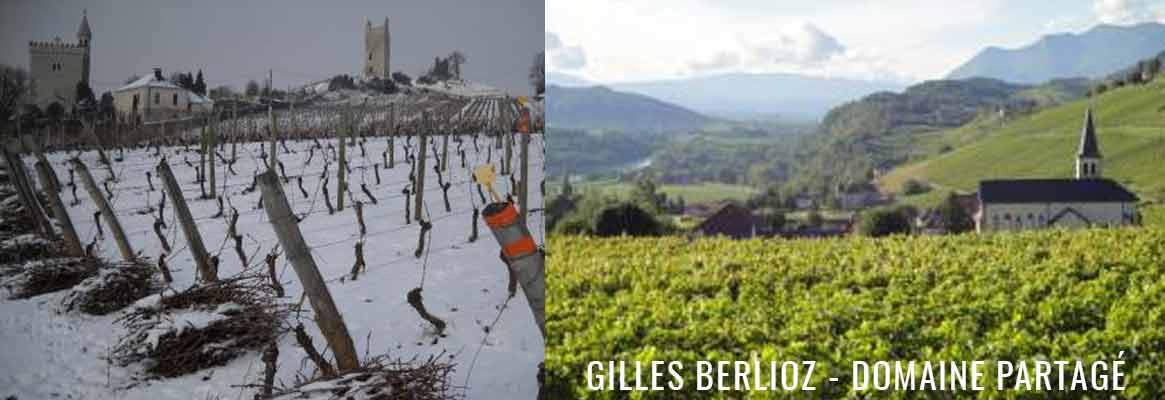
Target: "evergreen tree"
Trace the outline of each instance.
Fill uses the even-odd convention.
[[[75,102],[80,103],[87,101],[91,103],[96,103],[96,99],[94,94],[91,88],[85,82],[81,81],[77,83],[75,90]]]
[[[543,94],[545,91],[545,56],[544,52],[539,52],[535,57],[528,76],[531,83],[534,87],[537,94]]]
[[[204,80],[203,74],[201,70],[198,70],[197,76],[193,84],[193,91],[197,94],[205,96],[207,93],[207,86]]]
[[[910,232],[910,220],[905,209],[899,208],[897,209],[885,208],[868,211],[864,214],[858,226],[858,233],[865,236],[878,237],[894,234],[904,234]]]
[[[594,224],[595,234],[599,236],[616,236],[620,235],[643,236],[653,236],[661,233],[661,226],[650,213],[631,203],[624,203],[603,209]]]
[[[115,116],[116,114],[115,100],[113,96],[110,92],[106,91],[101,96],[99,106],[99,112],[106,117],[111,118]]]
[[[940,215],[942,226],[948,233],[960,233],[967,232],[974,229],[974,221],[964,208],[960,206],[954,193],[951,193],[943,203],[937,209]]]
[[[246,85],[244,94],[247,96],[257,96],[259,93],[259,85],[255,80],[250,80]]]
[[[448,56],[447,60],[452,64],[452,73],[456,78],[461,79],[460,70],[460,66],[466,62],[466,57],[459,51],[454,51]]]

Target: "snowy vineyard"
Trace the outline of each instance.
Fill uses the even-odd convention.
[[[263,141],[269,138],[270,128],[274,125],[281,138],[289,140],[334,137],[342,115],[351,111],[352,125],[363,135],[390,130],[389,121],[393,121],[393,127],[403,132],[417,131],[425,122],[422,117],[427,114],[441,132],[468,135],[494,130],[503,120],[514,121],[522,107],[515,99],[502,96],[474,97],[461,97],[439,92],[427,92],[410,94],[374,95],[356,91],[339,91],[327,93],[308,100],[308,104],[284,103],[276,107],[264,107],[258,110],[252,105],[240,109],[238,104],[221,107],[217,113],[217,131],[232,140],[245,141]],[[199,128],[214,117],[199,117],[181,120],[161,121],[140,125],[125,121],[108,125],[97,132],[99,141],[107,145],[128,144],[175,145],[198,140]],[[90,146],[94,141],[91,134],[74,130],[64,134],[63,129],[48,129],[44,134],[43,145],[48,149],[70,148],[74,146]],[[530,106],[534,126],[541,126],[543,118],[539,107]]]
[[[329,398],[354,382],[390,382],[392,387],[424,384],[433,378],[465,398],[536,398],[543,340],[520,288],[517,295],[496,241],[480,215],[491,196],[473,177],[473,168],[490,163],[499,171],[494,191],[517,202],[522,170],[518,149],[523,134],[489,135],[457,121],[487,121],[513,114],[510,102],[492,97],[444,102],[429,101],[425,107],[357,107],[351,120],[358,128],[342,147],[336,138],[337,112],[311,108],[277,115],[277,130],[311,127],[318,132],[277,142],[236,142],[229,137],[253,137],[271,122],[270,116],[226,120],[216,126],[221,138],[202,159],[196,132],[184,131],[182,144],[49,152],[44,156],[57,176],[59,192],[81,245],[104,264],[74,287],[33,296],[18,296],[11,287],[21,272],[47,262],[38,258],[4,260],[9,297],[28,297],[0,301],[0,335],[7,347],[0,361],[0,395],[26,399],[50,397],[156,399],[253,398],[274,364],[273,392]],[[321,365],[310,358],[333,358],[267,214],[257,176],[267,171],[275,148],[273,168],[305,240],[353,341],[363,369],[336,379],[319,379]],[[102,285],[111,267],[146,275],[155,283],[142,292],[118,291],[116,296],[135,298],[131,306],[105,313],[78,310],[86,285]],[[189,331],[239,332],[218,343],[200,343],[200,356],[220,366],[190,371],[151,359],[160,347]],[[543,244],[542,201],[543,142],[541,134],[530,135],[527,189],[530,207],[527,224],[536,243]],[[206,250],[210,274],[224,283],[209,286],[178,215],[175,199],[167,195],[158,165],[163,160],[169,166]],[[124,247],[116,243],[113,228],[85,187],[84,172],[91,174],[96,191],[106,198],[127,239]],[[0,232],[5,255],[24,242],[44,242],[27,232]],[[412,134],[421,125],[456,134],[428,136],[424,161],[417,160],[421,140]],[[270,326],[278,332],[273,346],[249,346],[269,340],[253,326]],[[401,375],[378,375],[366,366],[401,367]],[[411,123],[423,111],[443,124]],[[122,263],[124,250],[134,253],[138,263]],[[0,207],[14,206],[9,187]],[[315,345],[316,356],[300,344],[305,340]],[[355,397],[377,398],[378,388]],[[214,298],[213,307],[189,305]],[[38,157],[24,155],[24,164],[32,166]],[[418,193],[423,198],[419,214],[414,210]],[[398,129],[385,128],[388,120],[398,120]],[[415,175],[416,164],[424,164],[423,176]],[[43,185],[33,171],[33,187]],[[293,327],[304,326],[299,339]]]

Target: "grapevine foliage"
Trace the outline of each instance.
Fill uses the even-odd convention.
[[[956,397],[1007,398],[1165,398],[1165,233],[1155,228],[1031,232],[1012,234],[805,240],[687,240],[675,237],[652,238],[557,236],[549,239],[547,347],[547,389],[553,398],[898,398]],[[987,360],[1114,360],[1122,350],[1127,391],[1120,393],[1041,393],[1017,391],[996,392],[993,372],[984,377],[988,390],[980,393],[918,392],[855,393],[849,390],[852,360]],[[814,373],[816,392],[694,392],[694,360],[749,360],[755,357],[762,361],[817,360],[819,370]],[[588,360],[677,360],[685,362],[685,392],[588,392],[584,375]],[[827,376],[839,377],[842,384],[824,382]]]

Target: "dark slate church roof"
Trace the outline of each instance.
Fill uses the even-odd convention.
[[[1086,109],[1085,121],[1081,138],[1078,155],[1082,157],[1097,158],[1101,158],[1095,132],[1091,108]]]
[[[729,202],[714,214],[706,219],[692,231],[694,232],[700,232],[708,236],[723,235],[737,239],[752,237],[755,232],[757,224],[756,218],[749,209],[743,207]]]
[[[1015,180],[989,180],[981,181],[979,187],[979,196],[982,203],[1040,203],[1063,202],[1135,202],[1139,199],[1120,184],[1108,179],[1017,179]]]

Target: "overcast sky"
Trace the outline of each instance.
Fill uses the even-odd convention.
[[[438,57],[460,49],[468,61],[462,67],[463,78],[495,86],[514,94],[528,94],[533,91],[526,77],[535,54],[542,51],[545,9],[543,0],[454,1],[450,0],[348,0],[337,2],[298,0],[263,1],[121,0],[95,1],[67,0],[0,0],[0,63],[28,68],[28,41],[48,41],[58,36],[64,41],[75,42],[83,8],[87,10],[93,34],[91,84],[98,93],[118,87],[131,75],[149,73],[155,65],[163,68],[166,76],[175,70],[192,71],[202,69],[210,87],[228,83],[240,89],[247,80],[264,80],[268,69],[274,69],[274,86],[281,87],[322,79],[340,73],[358,73],[363,67],[364,17],[379,25],[389,16],[392,36],[391,71],[402,70],[414,79]]]
[[[547,0],[546,39],[548,70],[603,82],[615,82],[663,79],[729,72],[795,72],[819,76],[835,76],[873,80],[891,80],[905,83],[940,78],[987,46],[1018,47],[1034,42],[1045,33],[1080,32],[1099,23],[1128,24],[1149,21],[1165,22],[1165,0],[875,0]]]

